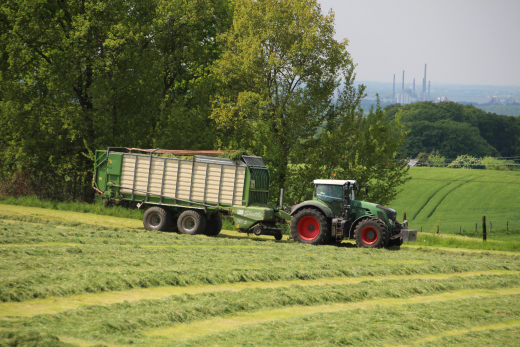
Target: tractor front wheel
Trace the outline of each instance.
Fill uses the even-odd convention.
[[[329,235],[329,224],[326,217],[320,212],[314,209],[303,209],[293,216],[290,226],[292,238],[299,242],[317,245],[327,242]]]
[[[381,220],[377,219],[365,219],[358,224],[355,229],[354,236],[358,247],[369,248],[381,248],[386,246],[389,238],[388,233],[387,227]]]

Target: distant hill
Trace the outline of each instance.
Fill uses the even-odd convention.
[[[474,106],[480,109],[481,109],[486,112],[500,115],[515,116],[520,116],[520,106],[518,105],[476,105]]]
[[[491,222],[494,230],[505,229],[508,220],[510,229],[520,229],[520,176],[518,172],[508,171],[478,170],[419,167],[409,169],[412,179],[404,185],[403,189],[388,206],[398,211],[398,220],[402,220],[403,212],[406,212],[410,228],[426,231],[430,231],[438,221],[440,225],[440,231],[444,233],[457,233],[460,225],[465,230],[475,230],[475,222],[478,226],[478,230],[482,231],[482,216],[486,216],[487,222]]]
[[[472,105],[464,105],[453,102],[443,102],[439,103],[427,102],[421,102],[405,105],[393,104],[385,107],[386,117],[393,120],[398,112],[401,111],[401,121],[410,131],[402,150],[406,156],[414,158],[421,152],[430,153],[434,150],[438,150],[441,155],[447,158],[455,158],[460,155],[467,154],[478,157],[493,156],[511,157],[520,155],[520,117],[498,115],[486,112]]]

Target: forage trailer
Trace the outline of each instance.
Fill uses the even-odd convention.
[[[273,235],[277,241],[282,238],[282,228],[280,224],[291,218],[285,211],[267,206],[269,189],[270,174],[261,157],[243,155],[240,159],[234,160],[209,156],[223,153],[216,151],[180,151],[157,149],[110,148],[96,151],[94,169],[93,188],[110,199],[117,199],[137,204],[137,208],[146,208],[142,222],[147,230],[176,231],[185,234],[205,234],[213,237],[220,233],[222,226],[222,215],[232,216],[239,232],[250,232],[256,235]],[[172,155],[193,155],[193,161],[175,157]]]
[[[355,199],[355,190],[359,191],[362,186],[357,186],[355,180],[314,180],[314,192],[312,200],[306,201],[292,207],[291,235],[295,240],[303,243],[316,244],[339,243],[345,238],[354,239],[358,247],[371,248],[389,247],[395,245],[399,246],[405,241],[416,241],[416,230],[407,230],[408,222],[404,220],[401,224],[396,218],[396,210],[380,205]],[[366,191],[368,196],[368,187]]]

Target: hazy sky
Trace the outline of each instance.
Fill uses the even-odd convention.
[[[491,1],[470,0],[318,0],[322,7],[322,11],[326,13],[332,8],[336,17],[336,36],[338,40],[345,38],[349,40],[349,52],[357,65],[357,81],[391,81],[396,74],[396,84],[402,81],[402,71],[405,70],[405,83],[411,83],[416,78],[416,85],[421,85],[424,72],[424,63],[428,64],[427,79],[439,83],[501,85],[520,85],[520,0],[497,0]]]

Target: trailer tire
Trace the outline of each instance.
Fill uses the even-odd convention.
[[[283,236],[284,235],[280,232],[276,234],[275,233],[274,237],[276,241],[278,241],[282,240]]]
[[[195,235],[196,234],[203,234],[205,230],[206,226],[206,219],[202,214],[197,211],[193,210],[187,210],[182,212],[179,217],[177,222],[177,226],[180,233],[183,234]]]
[[[354,235],[357,246],[361,248],[380,248],[385,247],[388,243],[389,238],[387,226],[379,219],[365,219],[358,224],[355,229]]]
[[[313,244],[314,245],[322,244],[328,241],[329,237],[329,223],[326,217],[319,211],[310,208],[301,210],[295,214],[291,221],[290,227],[291,231],[291,235],[293,239],[301,243]]]
[[[153,230],[164,231],[168,231],[170,227],[171,221],[171,214],[166,210],[162,208],[157,206],[149,207],[144,214],[143,219],[143,223],[146,230],[155,231]]]
[[[206,236],[217,236],[220,232],[222,229],[222,218],[219,213],[215,213],[208,219],[207,224],[207,226],[205,232]]]

